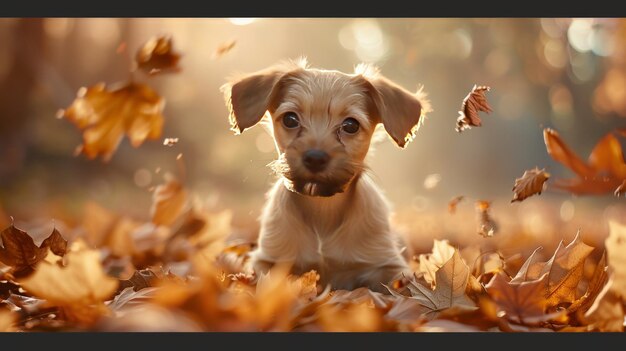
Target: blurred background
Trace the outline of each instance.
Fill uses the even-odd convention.
[[[399,228],[406,221],[419,221],[419,234],[437,232],[440,238],[451,234],[450,224],[474,231],[473,200],[492,200],[494,218],[514,222],[540,237],[547,226],[570,237],[580,228],[606,234],[606,218],[623,216],[623,197],[575,197],[566,193],[551,191],[511,205],[513,180],[532,167],[546,168],[554,178],[574,176],[547,155],[541,134],[544,127],[553,127],[572,148],[585,159],[599,138],[616,127],[626,127],[626,19],[595,19],[440,19],[349,19],[225,19],[92,18],[0,19],[0,211],[19,219],[58,217],[60,210],[79,214],[86,201],[95,201],[109,208],[140,218],[148,218],[152,187],[161,183],[163,172],[181,172],[176,156],[182,152],[186,185],[202,198],[218,207],[233,209],[233,224],[253,234],[266,191],[274,179],[266,165],[276,156],[271,139],[260,126],[235,137],[228,127],[227,112],[219,88],[232,73],[256,71],[283,59],[307,56],[312,66],[349,72],[361,61],[378,64],[384,75],[412,91],[423,83],[434,109],[411,144],[403,151],[387,140],[379,144],[369,161],[374,177],[397,208]],[[69,107],[79,88],[102,82],[109,84],[128,79],[133,54],[149,38],[161,34],[173,35],[174,49],[182,53],[182,73],[143,78],[166,99],[163,137],[133,149],[125,139],[109,163],[74,155],[74,150],[81,142],[81,132],[70,121],[54,118],[58,109]],[[494,112],[481,115],[484,125],[459,134],[453,129],[462,101],[474,84],[492,86],[487,96]],[[456,218],[446,212],[448,200],[457,195],[465,195],[471,200],[460,204]],[[217,58],[216,49],[234,39],[235,47]],[[163,138],[178,137],[180,142],[171,147],[163,146]],[[121,43],[126,43],[127,55],[115,52]]]

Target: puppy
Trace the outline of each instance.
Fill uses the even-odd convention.
[[[267,195],[267,201],[262,213],[258,248],[251,253],[250,267],[258,275],[267,271],[275,264],[289,264],[293,273],[300,274],[315,269],[320,275],[322,285],[330,284],[333,289],[351,289],[364,286],[376,291],[384,291],[382,284],[411,273],[399,247],[397,238],[391,231],[389,222],[390,208],[385,197],[367,174],[365,161],[376,126],[381,123],[388,134],[401,149],[411,140],[430,106],[421,91],[411,93],[380,75],[377,68],[363,64],[357,66],[354,74],[346,74],[338,71],[309,68],[305,60],[295,62],[288,62],[233,80],[222,87],[230,114],[231,129],[239,134],[266,118],[278,152],[278,159],[270,164],[279,178]]]

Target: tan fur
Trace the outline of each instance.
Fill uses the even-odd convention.
[[[279,157],[271,165],[279,178],[267,195],[267,201],[262,214],[258,248],[251,253],[250,267],[258,274],[266,271],[277,263],[291,264],[293,272],[297,274],[313,269],[319,271],[323,284],[329,284],[336,289],[353,289],[360,286],[366,286],[377,291],[385,291],[381,285],[410,272],[389,224],[390,209],[386,199],[367,174],[364,160],[369,150],[377,125],[382,124],[390,137],[402,148],[411,140],[429,107],[421,90],[413,94],[381,76],[375,67],[363,65],[357,67],[355,74],[309,68],[303,59],[299,63],[283,64],[236,79],[222,88],[229,108],[232,128],[239,133],[259,122],[264,116],[268,116],[268,130],[273,134]],[[326,170],[312,174],[302,163],[302,155],[309,149],[324,150],[331,158]],[[282,118],[287,111],[297,113],[301,127],[287,130],[282,124]],[[340,129],[342,122],[349,117],[356,119],[361,126],[357,134],[348,134]]]

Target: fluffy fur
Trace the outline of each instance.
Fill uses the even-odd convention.
[[[411,93],[382,76],[376,67],[369,65],[357,65],[354,74],[310,68],[303,58],[296,62],[286,62],[252,74],[237,77],[222,87],[230,115],[231,129],[239,133],[266,119],[268,129],[274,138],[279,158],[270,165],[279,178],[267,195],[267,201],[260,219],[261,225],[258,248],[251,253],[250,266],[257,274],[264,273],[277,263],[290,264],[293,272],[299,274],[315,268],[320,274],[323,284],[329,284],[336,289],[353,289],[360,286],[366,286],[377,291],[383,291],[382,285],[408,272],[408,267],[398,244],[398,238],[392,233],[389,223],[390,208],[386,199],[367,174],[367,168],[364,162],[377,126],[381,125],[398,146],[403,147],[411,140],[430,108],[423,92]],[[329,163],[323,171],[311,172],[303,162],[303,154],[312,149],[324,151],[329,157]],[[351,135],[340,128],[346,118],[354,118],[360,125],[358,132]],[[300,126],[291,129],[283,126],[282,119],[286,113],[296,113]]]

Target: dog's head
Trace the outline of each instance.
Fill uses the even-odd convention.
[[[330,196],[344,191],[351,182],[365,167],[364,162],[376,125],[382,123],[388,134],[398,146],[403,147],[411,140],[429,108],[422,92],[411,93],[378,74],[378,70],[371,66],[359,65],[353,75],[340,72],[308,68],[305,60],[280,65],[236,79],[222,87],[230,113],[231,130],[240,133],[261,121],[264,116],[268,116],[279,157],[271,166],[277,173],[285,177],[288,188],[303,195],[318,196]]]

